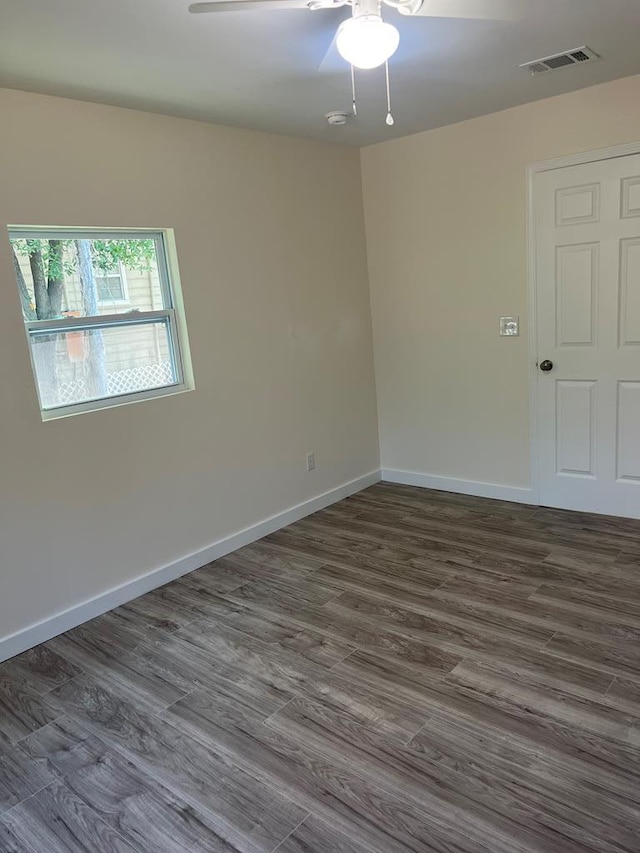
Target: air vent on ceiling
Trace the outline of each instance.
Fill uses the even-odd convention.
[[[537,74],[558,69],[569,66],[582,64],[600,59],[599,55],[587,46],[583,46],[568,51],[528,62],[522,64],[518,67],[527,69],[533,74]]]

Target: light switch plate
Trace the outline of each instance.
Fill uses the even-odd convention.
[[[500,318],[500,336],[519,336],[519,316],[504,316]]]

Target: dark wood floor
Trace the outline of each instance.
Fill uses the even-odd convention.
[[[427,853],[544,853],[640,851],[640,523],[548,510],[380,484],[6,663],[0,666],[0,850],[13,853],[239,851],[246,853]]]

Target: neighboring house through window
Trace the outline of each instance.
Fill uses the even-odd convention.
[[[112,303],[121,303],[129,301],[126,280],[126,274],[123,266],[120,263],[116,271],[103,272],[99,270],[94,270],[97,293],[97,300],[101,305]]]

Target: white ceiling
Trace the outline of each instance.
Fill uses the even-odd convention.
[[[382,14],[400,29],[401,46],[390,63],[394,128],[385,126],[384,68],[357,73],[358,117],[344,128],[328,128],[323,116],[327,111],[350,107],[350,69],[333,49],[322,62],[338,23],[351,12],[348,8],[312,12],[307,10],[188,14],[188,0],[0,0],[0,86],[140,108],[157,112],[356,145],[363,145],[447,124],[519,104],[640,72],[640,0],[508,0],[515,11],[511,20],[497,21],[402,16],[385,6]],[[601,61],[532,77],[518,67],[519,63],[585,44],[604,57]]]

